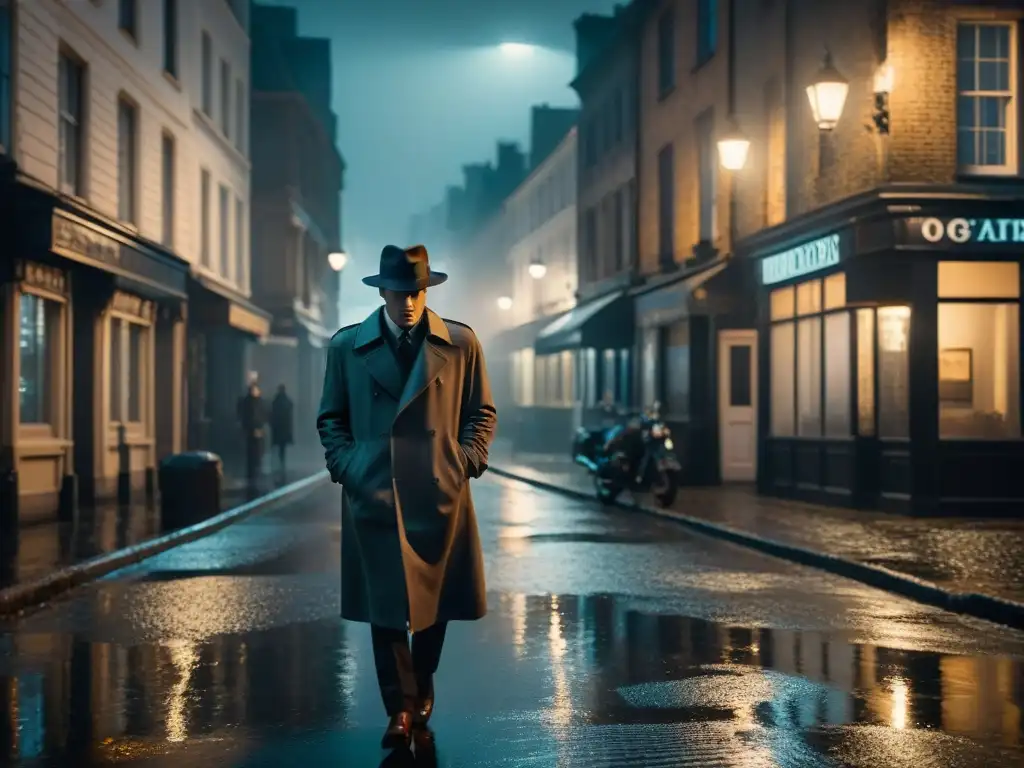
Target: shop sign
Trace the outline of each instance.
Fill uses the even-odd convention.
[[[52,218],[51,251],[67,258],[148,283],[168,293],[180,296],[186,295],[186,281],[188,273],[186,265],[174,266],[140,244],[136,246],[130,245],[81,222],[60,211],[55,211]]]
[[[946,219],[934,217],[930,217],[919,220],[920,237],[925,243],[934,244],[946,243],[956,245],[972,243],[989,244],[1011,244],[1024,245],[1024,218],[974,218],[958,217]]]
[[[761,262],[762,284],[767,285],[782,282],[831,267],[839,263],[841,254],[839,234],[833,234],[809,242],[780,253],[765,257]]]

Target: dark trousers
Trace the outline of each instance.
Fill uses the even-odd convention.
[[[262,434],[258,436],[249,434],[246,439],[246,454],[247,476],[250,481],[258,479],[262,473],[262,468],[264,445]]]
[[[402,711],[412,712],[416,709],[418,698],[427,694],[438,666],[444,642],[447,623],[441,622],[412,635],[411,639],[406,631],[371,625],[371,632],[376,671],[383,701],[388,715],[392,716]]]

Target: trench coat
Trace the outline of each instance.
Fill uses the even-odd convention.
[[[286,394],[278,393],[274,398],[271,404],[270,419],[272,442],[274,446],[289,445],[293,444],[293,402]]]
[[[386,627],[419,631],[441,621],[480,619],[487,611],[482,550],[469,482],[485,472],[497,419],[481,345],[471,328],[426,310],[427,331],[404,388],[399,364],[385,337],[381,307],[360,324],[340,329],[329,345],[318,427],[331,480],[342,485],[342,618]]]

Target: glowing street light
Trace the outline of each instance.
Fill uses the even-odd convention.
[[[500,310],[505,311],[511,309],[513,305],[513,301],[510,297],[506,296],[502,296],[497,299],[497,305]]]
[[[529,44],[516,42],[507,42],[499,44],[499,50],[504,54],[511,57],[522,58],[530,56],[534,53],[535,47]]]
[[[330,266],[334,271],[339,272],[343,270],[347,264],[348,258],[347,254],[342,251],[337,252],[332,252],[328,254],[328,261]]]
[[[834,129],[842,114],[849,88],[849,82],[833,65],[831,54],[826,52],[822,67],[819,71],[812,85],[808,86],[806,90],[815,121],[821,131],[830,131]]]
[[[746,162],[750,147],[750,142],[736,127],[732,127],[717,141],[720,161],[723,168],[730,171],[737,171],[742,170]]]
[[[529,265],[528,270],[530,277],[536,280],[543,279],[547,273],[547,269],[546,265],[539,261],[534,261]]]

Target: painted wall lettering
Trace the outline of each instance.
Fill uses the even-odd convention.
[[[839,234],[833,234],[801,245],[783,252],[764,258],[761,265],[762,281],[765,285],[777,283],[828,268],[839,263],[841,255]]]

